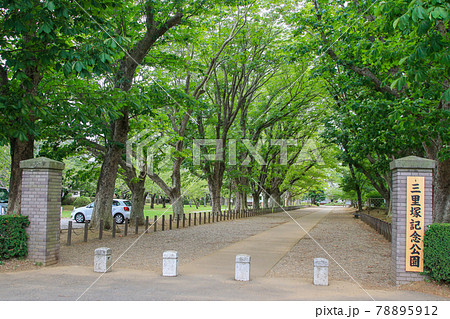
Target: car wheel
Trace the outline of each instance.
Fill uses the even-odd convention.
[[[124,216],[120,213],[116,213],[118,214],[114,215],[114,217],[116,224],[122,224],[124,221]]]
[[[76,217],[74,218],[77,223],[84,223],[85,219],[84,215],[82,213],[78,213],[74,216]]]

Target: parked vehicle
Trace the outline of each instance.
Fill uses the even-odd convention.
[[[117,224],[123,224],[126,218],[130,219],[130,215],[132,203],[128,200],[120,199],[113,199],[112,214]],[[74,208],[71,214],[71,219],[75,220],[78,223],[83,223],[87,220],[91,220],[92,212],[94,207],[94,203],[90,203],[90,204],[84,207]]]
[[[8,202],[9,194],[7,189],[5,188],[0,188],[0,215],[5,215],[7,211]]]

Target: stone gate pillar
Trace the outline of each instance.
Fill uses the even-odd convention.
[[[391,271],[392,277],[396,285],[405,284],[414,281],[420,281],[425,278],[420,274],[423,270],[423,235],[428,225],[432,223],[432,204],[433,198],[432,194],[433,174],[433,170],[435,166],[435,161],[414,156],[410,156],[392,161],[390,165],[392,180],[392,191],[391,195],[392,207],[392,240],[391,263]]]
[[[33,159],[25,160],[20,162],[20,168],[23,169],[22,180],[22,189],[21,214],[29,217],[30,225],[27,229],[28,239],[28,258],[36,262],[40,262],[44,265],[49,265],[57,263],[59,258],[60,240],[61,188],[62,190],[62,171],[64,168],[64,163],[42,157]]]

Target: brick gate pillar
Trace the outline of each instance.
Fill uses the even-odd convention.
[[[22,180],[22,189],[21,214],[29,217],[30,224],[27,228],[28,240],[28,258],[33,261],[40,262],[44,265],[56,264],[59,258],[60,240],[61,191],[62,187],[62,171],[64,168],[64,163],[42,157],[21,161],[20,168],[23,169]]]
[[[397,286],[411,282],[425,279],[420,273],[423,269],[423,234],[427,226],[432,223],[432,204],[433,198],[432,194],[433,174],[433,170],[435,166],[435,161],[414,156],[410,156],[392,161],[390,165],[392,180],[392,190],[391,194],[392,208],[392,236],[391,269],[392,278]]]

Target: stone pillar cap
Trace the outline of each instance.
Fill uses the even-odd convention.
[[[178,257],[178,252],[176,251],[167,251],[163,252],[163,258],[166,259],[177,259]]]
[[[95,255],[111,255],[112,251],[110,248],[105,247],[101,247],[96,249],[95,250]]]
[[[20,164],[20,168],[25,169],[48,169],[63,170],[65,166],[65,164],[61,162],[49,159],[45,157],[38,157],[40,158],[35,158],[21,161]]]
[[[390,168],[391,170],[396,169],[434,169],[436,164],[436,161],[429,159],[419,157],[415,156],[407,156],[409,157],[404,157],[390,162]]]
[[[323,258],[315,258],[314,261],[314,266],[329,266],[329,261],[327,259]]]
[[[242,254],[238,254],[240,255],[236,255],[236,262],[239,263],[249,263],[251,259],[251,256],[250,255]]]

